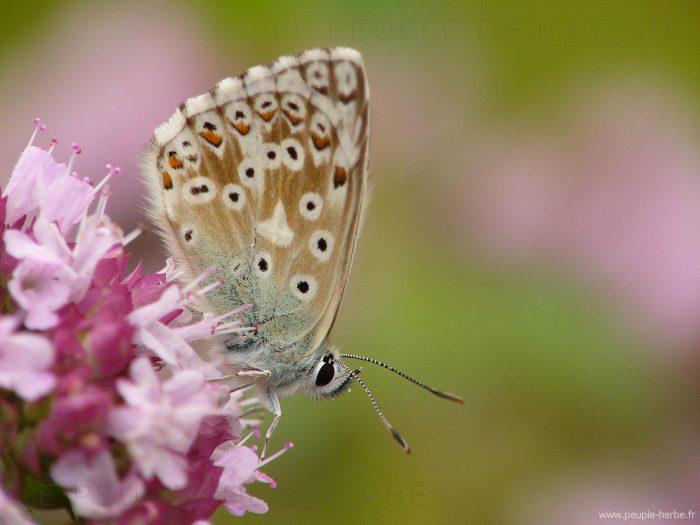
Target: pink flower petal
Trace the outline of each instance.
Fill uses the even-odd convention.
[[[21,397],[29,401],[35,401],[49,392],[54,388],[56,381],[54,376],[50,371],[50,367],[54,360],[54,351],[49,341],[39,334],[17,333],[12,333],[16,324],[15,320],[6,317],[0,319],[0,387],[7,388],[13,390]]]
[[[119,480],[112,457],[107,450],[102,450],[90,457],[80,452],[70,452],[62,456],[54,465],[51,470],[51,477],[59,484],[68,489],[67,494],[76,513],[87,518],[100,519],[115,517],[133,505],[145,492],[144,484],[138,477],[131,473],[127,474],[123,480]]]

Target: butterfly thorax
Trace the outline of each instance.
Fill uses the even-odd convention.
[[[282,394],[291,394],[303,385],[305,379],[309,376],[316,365],[323,356],[334,350],[324,343],[315,350],[308,350],[300,341],[286,346],[275,346],[257,334],[242,342],[237,338],[224,342],[227,358],[234,370],[260,370],[269,372],[269,376],[262,381],[268,388]]]

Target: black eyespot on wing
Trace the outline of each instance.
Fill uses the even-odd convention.
[[[324,238],[320,238],[319,240],[318,238],[317,245],[318,249],[322,252],[325,252],[327,248],[327,242]]]
[[[297,284],[297,289],[298,289],[300,293],[304,294],[308,293],[310,289],[310,284],[306,281],[299,281]]]
[[[207,121],[208,122],[204,122],[203,127],[205,129],[210,131],[214,131],[218,128],[215,125]]]
[[[316,208],[316,204],[311,200],[309,200],[306,205],[306,207],[308,211],[312,211]]]
[[[204,184],[200,186],[194,186],[190,189],[190,193],[195,196],[201,193],[208,193],[209,190],[208,185]]]
[[[260,271],[264,272],[268,271],[269,266],[265,258],[260,258],[258,262],[258,267],[260,270]]]
[[[333,379],[335,374],[335,367],[331,362],[327,362],[322,365],[317,374],[315,381],[316,386],[321,387],[328,385]]]
[[[185,232],[184,237],[186,241],[190,241],[192,238],[193,230],[190,229]]]
[[[267,155],[268,159],[273,160],[276,158],[276,152],[274,151],[268,151]]]
[[[254,168],[250,167],[245,170],[245,173],[248,178],[253,178],[255,173]],[[269,157],[269,154],[268,155]]]
[[[295,147],[291,146],[290,146],[286,148],[289,155],[293,160],[297,160],[298,158],[298,154]]]
[[[238,192],[230,192],[228,195],[230,200],[233,202],[238,202],[240,197],[240,196]]]

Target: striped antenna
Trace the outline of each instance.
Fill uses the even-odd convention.
[[[402,448],[406,453],[410,453],[410,447],[404,438],[397,432],[384,415],[372,393],[365,383],[359,376],[361,369],[354,371],[343,362],[336,360],[335,362],[347,370],[352,378],[359,383],[366,393],[369,398],[371,403],[382,422],[395,440]]]
[[[341,353],[340,356],[344,358],[350,358],[365,361],[377,365],[389,370],[403,378],[432,393],[441,398],[460,403],[464,403],[464,399],[462,397],[446,392],[434,388],[402,372],[394,367],[375,359],[357,355]]]

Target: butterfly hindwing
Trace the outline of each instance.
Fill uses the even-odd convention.
[[[243,303],[251,303],[248,322],[259,323],[259,334],[274,346],[283,347],[303,340],[307,350],[313,350],[327,336],[337,312],[352,259],[366,189],[369,121],[368,92],[361,56],[348,48],[316,49],[280,58],[267,66],[256,66],[239,77],[228,78],[218,83],[209,93],[188,100],[156,133],[145,163],[154,222],[160,226],[169,249],[190,278],[212,265],[225,280],[210,299],[215,310],[225,311]]]

